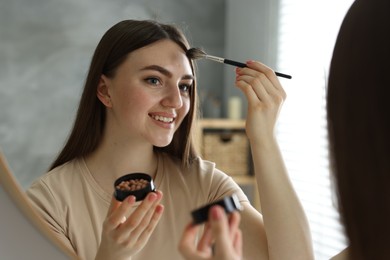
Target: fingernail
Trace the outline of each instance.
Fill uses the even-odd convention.
[[[158,213],[162,213],[164,210],[164,206],[160,204],[160,206],[159,204],[156,208],[156,212]]]
[[[132,195],[127,198],[127,202],[130,204],[133,204],[134,203],[136,199],[135,196]]]
[[[211,208],[212,212],[211,210],[211,215],[213,220],[219,220],[221,217],[221,211],[218,209],[220,208],[214,207]]]
[[[152,201],[156,200],[157,196],[155,193],[150,193],[148,198],[150,202],[154,202]]]

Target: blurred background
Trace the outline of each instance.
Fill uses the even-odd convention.
[[[306,0],[196,0],[118,0],[114,1],[92,0],[0,0],[0,148],[6,156],[12,169],[23,188],[27,188],[32,181],[44,173],[64,143],[73,122],[84,81],[94,49],[103,34],[114,24],[125,19],[152,19],[178,25],[187,36],[192,46],[202,48],[209,54],[242,61],[253,59],[259,60],[278,71],[292,75],[294,79],[280,79],[288,95],[278,122],[277,134],[291,178],[306,210],[312,230],[316,259],[327,259],[344,248],[346,244],[334,201],[327,156],[325,108],[326,79],[334,41],[343,17],[353,0],[310,1]],[[242,95],[234,86],[234,67],[201,60],[197,63],[202,113],[203,118],[228,118],[228,102],[233,98],[239,98],[241,107],[238,117],[245,118],[245,101]]]

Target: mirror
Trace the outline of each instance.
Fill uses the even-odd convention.
[[[311,107],[321,103],[323,89],[312,88],[319,82],[323,83],[324,67],[320,68],[320,73],[307,73],[307,69],[314,66],[312,62],[321,59],[329,59],[329,54],[326,58],[323,50],[311,52],[306,47],[328,39],[337,33],[338,25],[330,30],[316,28],[310,31],[309,25],[316,26],[310,20],[320,8],[312,6],[306,6],[304,14],[297,15],[297,23],[287,23],[291,41],[279,43],[278,34],[278,19],[282,1],[266,0],[246,0],[242,1],[226,0],[149,0],[119,1],[87,0],[82,2],[74,0],[53,2],[49,0],[37,0],[33,1],[15,0],[1,3],[0,52],[0,143],[21,190],[26,189],[32,181],[45,172],[61,147],[69,132],[77,107],[86,72],[94,49],[102,34],[115,23],[124,19],[155,19],[165,22],[178,24],[184,31],[194,47],[202,47],[210,54],[242,61],[254,58],[262,61],[273,68],[281,62],[277,54],[286,57],[286,53],[293,54],[285,62],[281,71],[293,75],[293,80],[284,85],[288,93],[288,99],[282,111],[280,125],[290,130],[298,125],[297,132],[302,133],[301,129],[310,129],[318,127],[303,114]],[[243,96],[232,86],[233,68],[199,60],[198,64],[199,92],[201,97],[203,113],[207,117],[224,117],[226,112],[226,100],[233,95]],[[333,0],[321,4],[333,6],[327,17],[342,16],[350,3],[346,1]],[[288,139],[293,140],[306,152],[312,152],[310,144],[317,145],[316,141],[311,143],[309,134],[298,138],[295,131]],[[308,104],[308,97],[315,94],[321,97]],[[306,153],[303,157],[305,161],[296,165],[304,165],[309,161],[318,162],[307,158]],[[324,226],[310,215],[308,220],[313,220],[313,225]],[[292,104],[304,104],[303,108],[292,108]],[[307,36],[305,29],[317,34]],[[281,52],[281,43],[288,47]],[[322,241],[317,241],[318,247],[322,247]],[[322,228],[317,235],[320,240]],[[297,60],[302,61],[302,65],[298,65]],[[309,92],[302,87],[307,85]],[[312,81],[316,76],[319,81]],[[325,7],[322,12],[327,15]],[[297,13],[286,13],[291,16]]]
[[[0,215],[0,233],[1,237],[0,250],[2,259],[67,259],[71,258],[75,260],[75,256],[62,245],[48,228],[47,224],[43,222],[31,207],[24,192],[10,170],[7,162],[3,154],[0,149],[0,204],[2,208]]]

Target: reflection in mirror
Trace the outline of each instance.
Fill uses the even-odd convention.
[[[93,50],[103,32],[116,22],[123,19],[155,19],[179,24],[188,35],[193,46],[200,47],[215,55],[240,60],[255,58],[278,70],[291,73],[294,78],[290,81],[281,80],[288,96],[281,114],[278,127],[278,136],[289,172],[305,208],[312,228],[314,247],[317,259],[327,259],[342,249],[345,243],[332,200],[331,187],[328,177],[324,114],[324,90],[329,58],[341,19],[351,0],[334,0],[314,5],[302,0],[259,1],[209,0],[192,1],[170,0],[155,0],[123,2],[97,1],[88,0],[82,2],[74,0],[57,3],[47,0],[26,1],[16,0],[2,3],[0,21],[7,26],[0,26],[1,43],[0,48],[0,121],[0,142],[22,189],[26,189],[32,181],[45,172],[63,144],[71,127],[83,83]],[[227,115],[226,102],[230,96],[241,96],[231,83],[234,76],[232,69],[206,62],[198,61],[199,93],[202,99],[202,109],[204,117],[222,117]],[[251,11],[253,15],[245,15]]]

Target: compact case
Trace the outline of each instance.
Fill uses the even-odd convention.
[[[208,212],[211,207],[215,205],[218,205],[223,207],[226,213],[231,213],[236,210],[239,211],[243,208],[242,207],[236,194],[232,194],[234,195],[224,197],[224,198],[218,201],[213,202],[191,212],[193,220],[193,224],[200,224],[207,221],[208,219]]]
[[[150,175],[143,173],[130,173],[119,178],[114,182],[114,186],[115,190],[114,194],[115,198],[119,201],[123,201],[127,196],[133,195],[136,197],[136,201],[138,201],[142,200],[146,197],[149,192],[155,192],[155,187],[152,179]],[[137,180],[141,180],[139,179],[145,180],[148,182],[145,188],[134,190],[126,190],[118,188],[118,185],[124,181]]]

